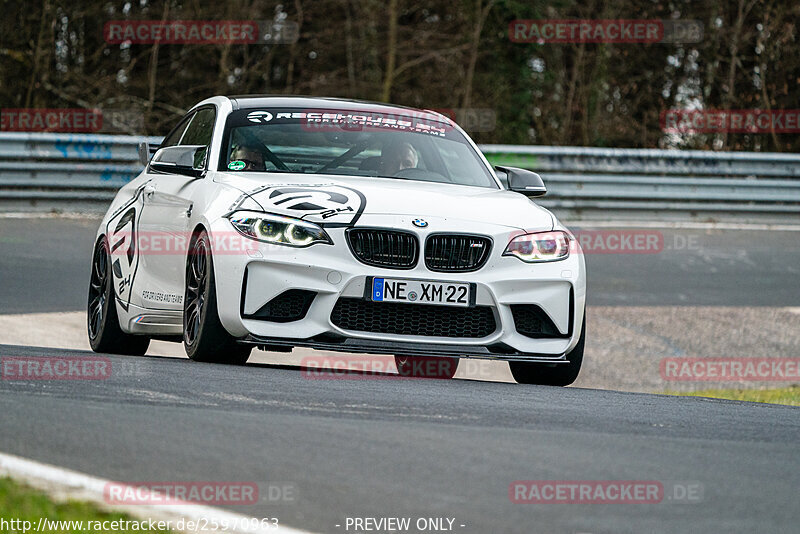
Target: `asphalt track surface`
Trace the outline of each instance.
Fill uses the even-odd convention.
[[[106,478],[123,481],[254,481],[261,487],[289,485],[297,490],[294,501],[226,507],[253,517],[278,517],[282,524],[322,532],[345,532],[346,517],[453,517],[455,532],[796,532],[800,516],[795,500],[800,482],[800,410],[791,407],[576,388],[552,388],[470,380],[437,381],[354,374],[339,379],[312,379],[302,369],[258,364],[236,367],[195,363],[185,359],[111,356],[112,376],[100,381],[0,381],[0,451]],[[665,244],[696,233],[698,246],[651,255],[589,255],[590,305],[656,305],[797,306],[800,299],[797,256],[799,232],[675,230],[664,230]],[[49,219],[0,219],[0,313],[81,310],[85,300],[85,282],[96,221]],[[658,504],[515,504],[509,501],[509,485],[516,480],[637,480],[662,482],[667,495]],[[0,345],[0,356],[86,356],[86,352]],[[683,487],[703,488],[691,502],[677,502],[672,492]]]
[[[438,381],[355,374],[346,379],[310,379],[304,370],[255,365],[236,367],[197,363],[181,359],[111,356],[112,377],[97,381],[0,381],[0,403],[3,407],[0,451],[119,481],[254,481],[262,487],[290,484],[296,489],[295,501],[230,507],[238,512],[257,517],[278,517],[282,524],[323,532],[345,532],[346,517],[455,517],[455,532],[795,532],[800,518],[797,508],[799,416],[795,407],[569,388],[536,387],[462,380]],[[663,482],[667,496],[658,504],[516,504],[509,502],[508,487],[515,480],[652,480]],[[81,355],[76,352],[0,346],[0,355]],[[669,499],[675,486],[702,485],[702,497],[689,503]]]

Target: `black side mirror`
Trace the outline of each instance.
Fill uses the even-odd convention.
[[[547,191],[545,184],[539,174],[529,170],[512,167],[506,167],[496,166],[495,168],[499,179],[506,185],[507,189],[511,191],[520,193],[528,197],[537,197],[544,196]],[[500,173],[506,174],[504,180]]]
[[[151,144],[146,141],[143,141],[138,144],[138,155],[139,161],[143,166],[147,166],[150,160],[153,155],[158,149],[159,145],[155,144]]]
[[[207,146],[195,145],[183,145],[181,146],[172,146],[160,149],[155,154],[150,164],[150,169],[162,172],[184,175],[194,177],[200,177],[204,171],[205,161],[207,150]]]
[[[148,163],[150,158],[150,154],[149,143],[145,141],[143,141],[138,144],[138,158],[140,163],[145,167]]]

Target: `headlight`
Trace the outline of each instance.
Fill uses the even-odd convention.
[[[297,247],[306,247],[318,243],[332,244],[330,237],[321,227],[313,223],[294,218],[273,214],[254,212],[235,212],[228,217],[235,229],[242,234],[253,239],[267,243]]]
[[[570,237],[566,232],[560,231],[532,233],[517,236],[511,240],[503,254],[505,256],[514,256],[526,262],[531,263],[555,261],[564,259],[569,256],[570,248]]]

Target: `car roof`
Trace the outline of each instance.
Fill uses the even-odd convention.
[[[398,114],[398,112],[411,113],[420,118],[436,120],[442,122],[451,122],[449,118],[437,112],[390,104],[350,99],[326,97],[271,95],[233,95],[228,97],[231,102],[233,110],[269,107],[290,108],[331,109],[346,111],[356,111],[367,113]]]

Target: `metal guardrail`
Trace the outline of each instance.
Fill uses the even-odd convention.
[[[522,167],[540,172],[548,188],[548,195],[536,201],[566,218],[599,219],[664,219],[764,222],[800,222],[800,154],[751,153],[498,145],[482,145],[481,149],[492,164]],[[80,210],[102,211],[122,185],[142,171],[138,159],[138,144],[142,139],[157,145],[162,138],[102,135],[31,133],[0,133],[0,210],[38,209],[67,211]]]
[[[745,152],[719,152],[688,150],[634,149],[614,149],[604,148],[501,145],[482,145],[481,148],[487,156],[501,157],[506,161],[511,160],[523,167],[531,165],[542,171],[562,172],[567,170],[596,173],[610,172],[645,174],[682,175],[690,174],[699,175],[756,176],[793,178],[800,178],[800,154]]]
[[[491,164],[522,167],[540,172],[548,188],[548,195],[537,202],[566,218],[593,219],[684,220],[740,222],[800,222],[800,154],[687,151],[647,149],[614,149],[575,147],[485,145],[480,147]]]
[[[33,133],[0,133],[0,210],[14,210],[27,209],[69,211],[103,211],[113,198],[117,189],[141,173],[142,167],[138,160],[138,143],[143,140],[159,144],[161,137],[140,137],[117,135]]]

